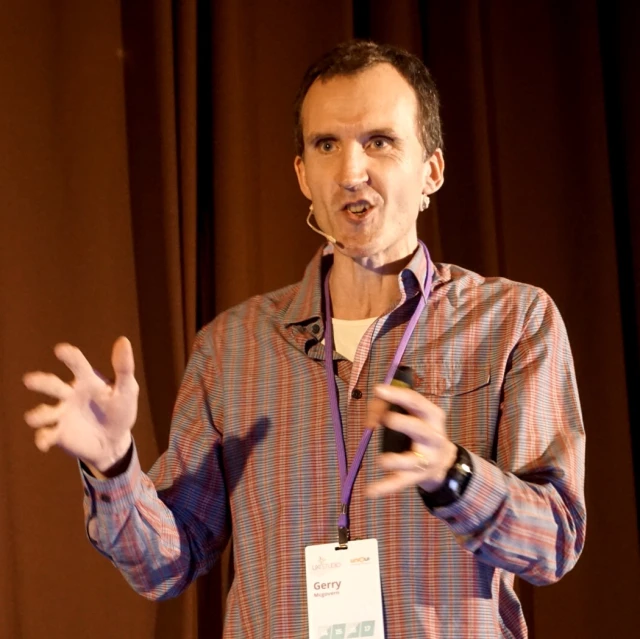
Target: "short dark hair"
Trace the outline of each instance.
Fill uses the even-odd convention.
[[[302,156],[304,149],[304,142],[302,128],[302,108],[303,102],[311,86],[317,79],[326,80],[338,76],[354,75],[377,64],[386,63],[391,65],[400,73],[413,89],[416,95],[418,105],[417,122],[420,139],[428,157],[437,149],[443,147],[442,128],[440,117],[440,99],[432,76],[420,58],[398,47],[362,40],[350,40],[334,47],[308,68],[303,78],[294,103],[294,138],[296,154]]]

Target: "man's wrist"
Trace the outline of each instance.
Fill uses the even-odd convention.
[[[107,479],[115,477],[124,473],[129,467],[133,453],[133,438],[131,437],[123,455],[114,455],[115,461],[110,463],[108,462],[98,465],[84,460],[80,460],[95,478],[100,479]]]
[[[455,460],[453,464],[449,469],[441,486],[435,492],[429,492],[418,486],[417,489],[425,505],[430,509],[447,506],[451,505],[461,497],[466,489],[473,474],[473,467],[470,455],[466,449],[459,445],[456,445],[457,452]]]

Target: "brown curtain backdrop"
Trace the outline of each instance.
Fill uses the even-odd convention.
[[[22,373],[40,367],[68,376],[50,352],[54,343],[67,340],[81,347],[96,367],[108,374],[111,343],[121,333],[132,339],[142,391],[139,421],[134,432],[144,469],[166,448],[172,405],[195,331],[222,310],[251,296],[296,281],[320,241],[304,224],[308,204],[298,191],[292,167],[291,104],[303,71],[319,54],[342,40],[357,36],[400,45],[421,56],[432,70],[442,94],[447,166],[445,185],[419,224],[435,258],[544,287],[562,311],[572,343],[587,432],[588,545],[576,569],[555,586],[540,588],[519,584],[534,639],[633,637],[640,625],[640,563],[637,497],[640,485],[640,200],[632,187],[640,169],[640,99],[638,82],[640,3],[590,0],[450,0],[370,0],[109,0],[8,0],[0,22],[0,476],[0,639],[75,638],[207,639],[220,636],[225,595],[233,575],[230,551],[209,576],[176,600],[154,604],[133,593],[113,567],[87,544],[82,523],[81,490],[76,463],[58,451],[40,455],[21,416],[35,401],[21,385]]]

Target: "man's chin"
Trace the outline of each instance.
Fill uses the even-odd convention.
[[[368,263],[368,266],[373,266],[377,268],[387,265],[400,265],[404,266],[414,253],[416,248],[417,240],[415,240],[412,247],[409,242],[401,242],[392,246],[388,246],[377,238],[367,240],[364,238],[353,238],[345,239],[339,238],[335,245],[335,251],[345,257],[361,263]]]
[[[349,240],[341,241],[339,238],[335,245],[338,251],[345,256],[354,259],[362,259],[375,255],[379,250],[375,243],[371,242]]]
[[[385,251],[377,242],[359,242],[341,243],[339,240],[335,245],[335,251],[340,253],[341,255],[354,261],[363,264],[370,262],[378,266],[385,264]]]

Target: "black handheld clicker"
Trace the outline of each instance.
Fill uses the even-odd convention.
[[[385,453],[388,452],[400,453],[405,452],[411,449],[412,442],[411,438],[403,433],[398,432],[383,426],[382,446],[381,451]],[[392,386],[407,388],[413,388],[413,372],[411,368],[407,366],[398,366],[391,383]],[[388,409],[403,414],[407,414],[407,411],[395,404],[391,404]]]

